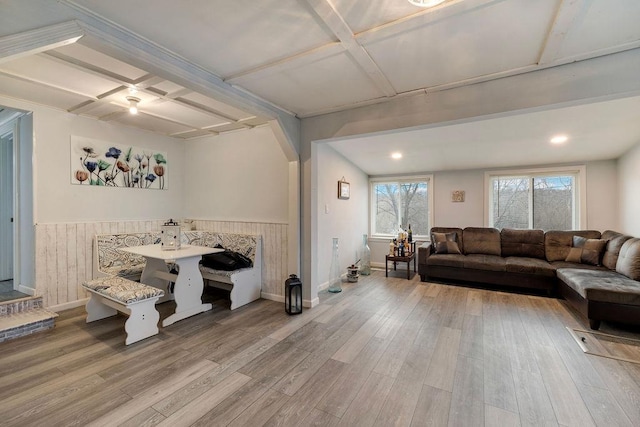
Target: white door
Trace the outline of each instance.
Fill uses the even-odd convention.
[[[0,137],[0,281],[9,280],[13,279],[13,258],[14,242],[13,219],[13,133],[9,133]]]

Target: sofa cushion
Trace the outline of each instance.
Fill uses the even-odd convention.
[[[598,239],[588,239],[578,236],[573,236],[573,245],[565,261],[570,262],[594,265],[600,265],[601,261],[601,257],[607,244],[606,240]]]
[[[461,268],[464,267],[464,261],[466,257],[464,255],[448,254],[433,254],[427,258],[427,265],[429,266],[433,265],[436,266],[457,267]]]
[[[431,234],[436,233],[455,233],[456,237],[455,241],[456,241],[460,250],[463,251],[463,231],[461,228],[447,227],[431,227]],[[435,244],[433,236],[431,236],[432,247],[435,253]]]
[[[580,236],[589,239],[599,239],[601,235],[600,231],[590,230],[575,230],[571,231],[547,231],[545,234],[545,253],[547,261],[564,261],[567,257],[572,246],[573,240],[573,236]]]
[[[608,230],[602,233],[602,239],[607,241],[607,245],[604,253],[602,259],[602,264],[606,267],[611,270],[615,270],[617,261],[619,254],[621,248],[624,243],[632,237],[610,230]]]
[[[577,269],[598,270],[608,270],[606,267],[587,264],[582,264],[570,262],[562,261],[554,261],[550,263],[556,270],[563,268],[573,268]]]
[[[633,280],[640,281],[640,238],[630,238],[622,245],[616,265],[616,272],[620,273]]]
[[[508,272],[539,275],[549,277],[555,277],[555,267],[545,260],[537,258],[525,257],[506,257],[506,271]]]
[[[464,263],[464,268],[467,269],[485,270],[492,271],[506,271],[506,259],[497,255],[471,254],[465,256]]]
[[[631,279],[621,274],[608,270],[565,269],[557,269],[557,275],[560,280],[573,289],[583,297],[589,300],[594,301],[613,303],[619,304],[640,305],[640,282]]]
[[[501,255],[504,257],[514,256],[545,259],[544,234],[545,233],[541,230],[509,229],[505,228],[500,231],[501,239]]]
[[[463,238],[465,243],[464,248],[464,254],[480,254],[501,256],[501,250],[500,231],[494,228],[476,227],[468,227],[463,230]]]

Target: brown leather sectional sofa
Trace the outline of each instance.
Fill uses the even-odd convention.
[[[426,243],[418,248],[418,268],[422,281],[435,280],[453,280],[496,286],[515,287],[542,290],[549,294],[563,297],[588,319],[592,329],[598,329],[602,320],[640,325],[640,239],[608,230],[602,233],[594,230],[554,231],[485,228],[481,227],[454,228],[434,227],[431,231],[431,243]]]

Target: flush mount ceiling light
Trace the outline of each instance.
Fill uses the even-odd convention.
[[[434,7],[444,2],[446,0],[408,0],[412,5],[424,8],[427,8]]]
[[[568,136],[564,135],[556,135],[550,139],[550,142],[553,144],[562,144],[568,141]]]
[[[391,154],[391,157],[394,159],[398,159],[402,158],[402,153],[398,152],[395,152]]]
[[[137,114],[138,110],[137,106],[140,101],[140,99],[136,97],[131,96],[127,96],[126,98],[129,103],[129,110],[130,114]]]

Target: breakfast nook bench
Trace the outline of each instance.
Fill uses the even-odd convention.
[[[113,316],[119,311],[128,315],[129,317],[125,324],[126,337],[125,344],[128,345],[152,336],[158,334],[158,328],[159,314],[155,307],[157,300],[165,294],[161,289],[135,282],[122,277],[113,276],[96,279],[83,283],[83,287],[90,293],[90,298],[86,304],[87,318],[87,323]]]

